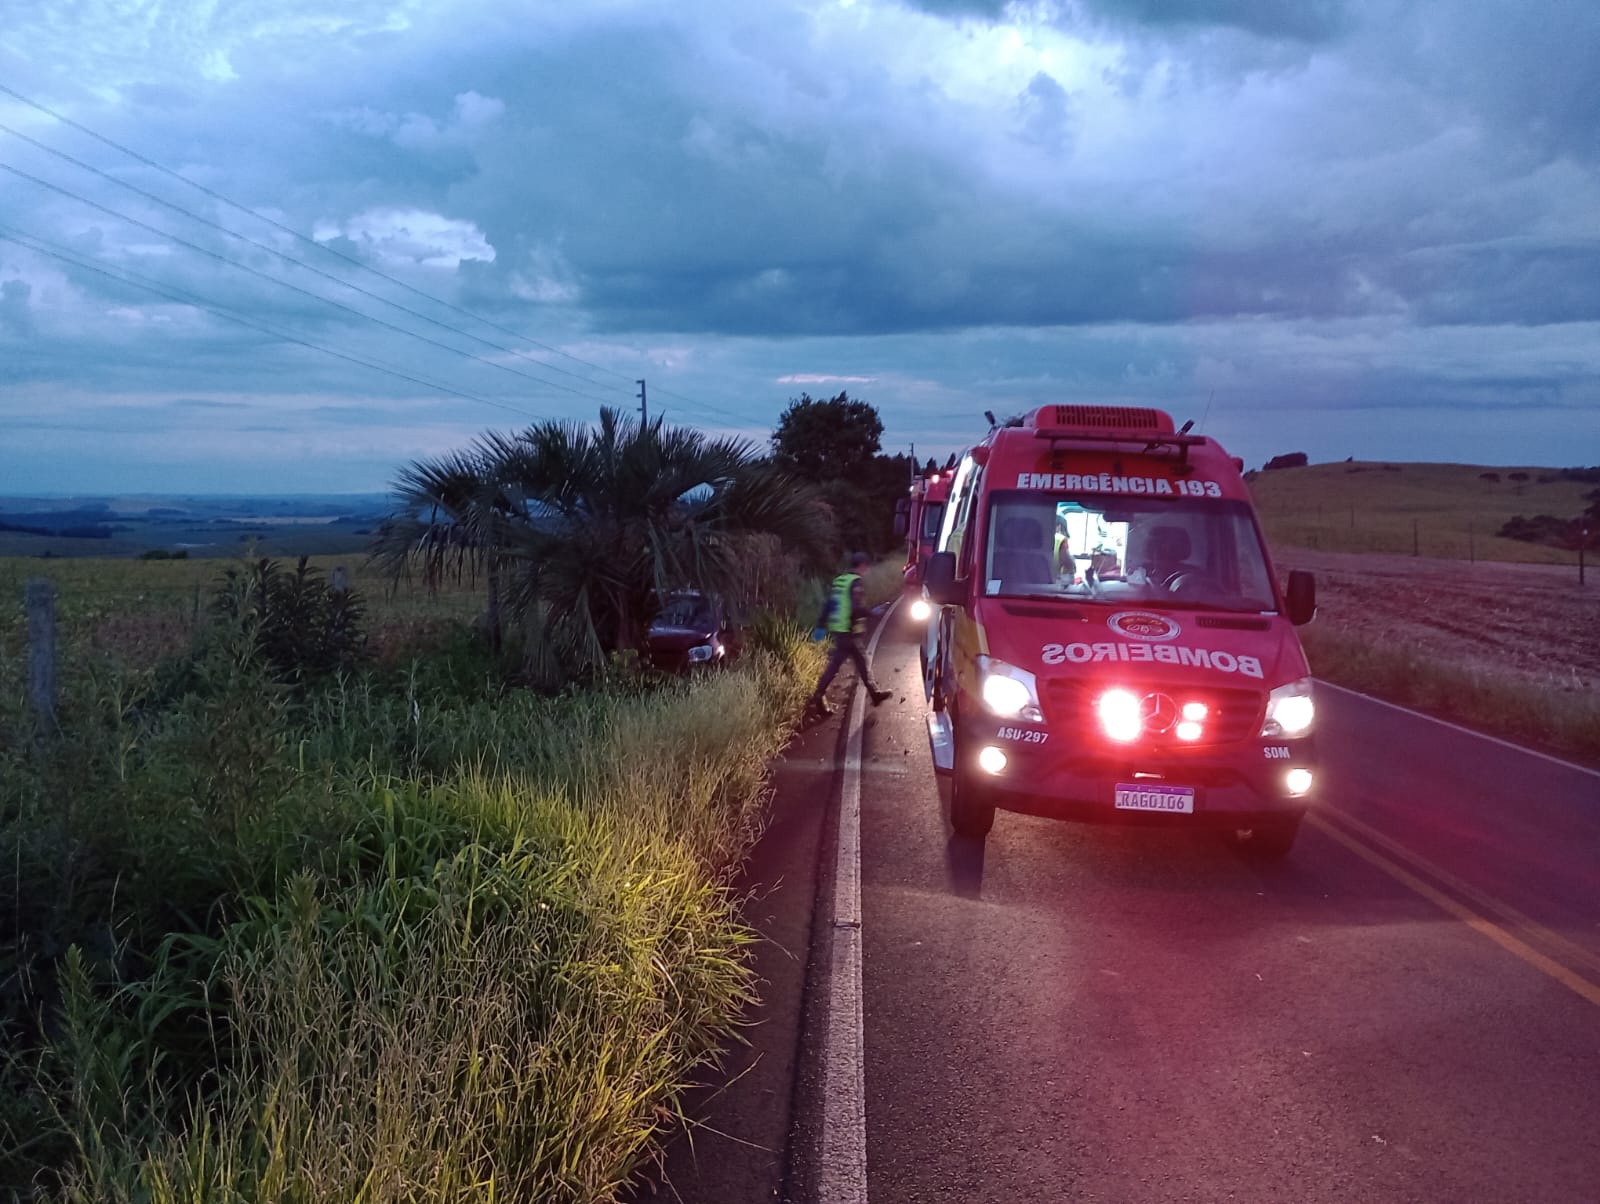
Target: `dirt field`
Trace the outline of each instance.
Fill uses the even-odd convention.
[[[1410,648],[1447,662],[1560,688],[1600,691],[1600,565],[1589,564],[1586,587],[1580,589],[1575,567],[1435,560],[1394,555],[1331,553],[1284,547],[1275,552],[1280,572],[1299,567],[1316,573],[1319,609],[1316,625]]]

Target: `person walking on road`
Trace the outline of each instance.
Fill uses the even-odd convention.
[[[847,658],[854,663],[859,679],[868,692],[874,706],[880,705],[891,693],[879,689],[873,680],[870,667],[856,639],[864,631],[866,610],[864,589],[860,572],[871,560],[864,552],[855,552],[850,557],[850,569],[836,577],[818,624],[829,632],[833,641],[829,659],[813,694],[806,704],[806,712],[824,716],[834,713],[825,700],[825,692]]]

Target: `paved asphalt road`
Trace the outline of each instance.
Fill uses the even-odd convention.
[[[1600,778],[1331,688],[1319,691],[1322,813],[1282,866],[1256,868],[1208,836],[1067,824],[1001,813],[982,853],[949,835],[930,768],[910,624],[896,619],[878,647],[877,673],[906,703],[885,705],[865,731],[861,795],[868,1196],[873,1202],[1172,1201],[1600,1201]]]
[[[871,1204],[1085,1202],[1600,1202],[1600,777],[1331,688],[1319,688],[1320,810],[1282,866],[1254,867],[1210,836],[1058,823],[1001,813],[983,851],[949,836],[927,747],[912,625],[897,616],[883,632],[874,665],[896,700],[866,714],[860,782],[861,929],[867,1177]],[[698,1204],[817,1203],[830,997],[830,912],[845,725],[838,721],[808,732],[778,769],[773,823],[750,868],[767,1001],[728,1069],[733,1082],[690,1103],[705,1128],[667,1151],[666,1184],[637,1198]]]

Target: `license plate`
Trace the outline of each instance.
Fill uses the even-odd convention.
[[[1194,788],[1148,784],[1137,785],[1119,783],[1115,787],[1114,803],[1115,809],[1125,810],[1190,814],[1194,809]]]

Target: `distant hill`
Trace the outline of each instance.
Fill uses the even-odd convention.
[[[240,513],[297,516],[329,514],[386,512],[393,503],[389,495],[380,493],[353,494],[233,495],[98,495],[0,496],[0,517],[8,517],[18,512],[94,511],[103,519],[127,516],[217,516]]]
[[[153,551],[184,552],[193,557],[231,556],[251,547],[260,555],[287,556],[328,554],[347,555],[365,551],[372,530],[393,505],[387,494],[204,496],[184,495],[0,497],[0,556],[55,557],[97,556],[132,557]]]
[[[1562,469],[1451,464],[1353,461],[1264,470],[1249,474],[1251,488],[1271,543],[1333,551],[1393,553],[1452,559],[1472,558],[1523,563],[1571,563],[1577,558],[1574,552],[1499,537],[1495,534],[1512,517],[1548,514],[1569,518],[1578,516],[1588,505],[1584,495],[1600,487],[1597,483],[1562,478]]]

